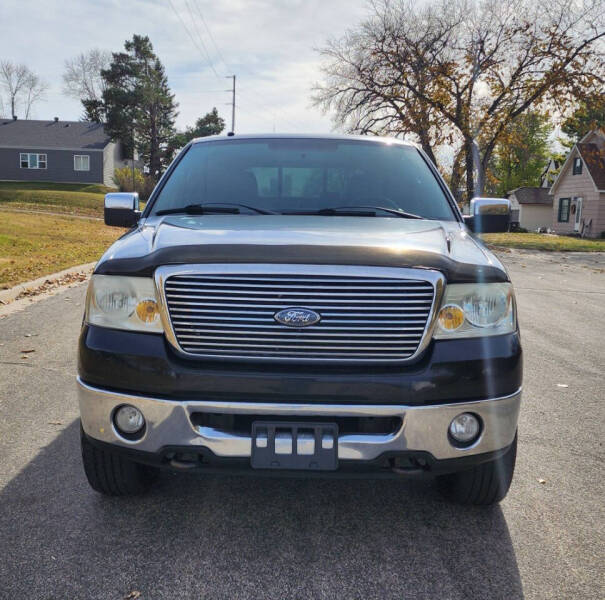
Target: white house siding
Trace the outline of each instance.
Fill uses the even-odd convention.
[[[603,236],[601,235],[605,233],[605,192],[601,191],[599,195],[598,204],[598,219],[596,228],[593,228],[594,232],[592,234],[597,237]]]
[[[116,187],[113,179],[114,172],[116,168],[131,167],[131,161],[122,158],[122,149],[120,141],[116,142],[110,142],[104,150],[103,177],[105,185],[109,187]]]
[[[531,231],[542,227],[551,228],[553,223],[552,208],[550,205],[542,204],[520,204],[519,217],[520,226]]]
[[[582,210],[582,219],[586,225],[592,220],[591,230],[585,233],[590,237],[598,237],[602,231],[605,231],[605,209],[603,205],[603,195],[597,191],[585,164],[583,164],[582,174],[572,175],[573,158],[568,163],[565,172],[561,174],[555,189],[553,207],[553,227],[556,233],[573,233],[575,219],[570,210],[569,223],[558,222],[559,202],[561,198],[571,198],[572,202],[574,198],[582,197],[583,201]],[[574,149],[574,157],[578,155],[578,151]]]

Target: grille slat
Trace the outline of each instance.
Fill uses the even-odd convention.
[[[227,275],[201,274],[170,275],[165,281],[164,293],[175,336],[182,350],[192,355],[205,356],[338,360],[403,360],[413,355],[421,343],[433,305],[435,291],[431,282],[420,279],[407,279],[392,277],[354,277],[275,274]],[[278,311],[294,307],[303,307],[321,314],[320,322],[305,328],[286,327],[273,318]]]
[[[381,307],[375,310],[369,310],[363,313],[335,312],[332,310],[327,310],[321,313],[323,318],[330,317],[364,317],[372,314],[378,311],[386,311],[380,312],[375,317],[383,317],[383,316],[400,319],[409,316],[426,317],[430,309],[417,309],[411,310],[408,308],[405,312],[401,311],[399,312],[391,311],[387,313],[390,309]],[[174,307],[173,312],[177,313],[196,314],[196,313],[229,314],[235,316],[227,318],[242,318],[235,315],[262,315],[272,317],[275,311],[262,310],[264,311],[253,311],[237,309],[238,310],[210,309],[188,308]]]
[[[241,301],[246,299],[239,298],[235,299],[227,297],[221,298],[211,298],[211,300],[222,300],[222,302],[210,302],[206,301],[202,302],[193,298],[189,301],[181,300],[175,300],[173,296],[167,294],[167,299],[171,305],[182,306],[230,306],[240,308],[250,307],[259,308],[291,307],[305,304],[311,302],[311,298],[287,299],[280,299],[270,300],[249,298],[250,302],[242,305]],[[397,305],[405,304],[424,305],[422,308],[430,309],[431,301],[399,301],[391,300],[387,301],[377,300],[333,300],[328,304],[321,301],[313,304],[316,309],[324,309],[329,310],[335,308],[339,308],[340,304],[351,307],[352,305],[358,308],[363,308],[364,305],[369,305],[375,307],[375,310],[388,310],[389,307],[376,306],[376,304],[389,304],[393,308],[397,308]],[[188,296],[179,296],[179,298],[185,298]]]
[[[323,326],[322,331],[325,329],[350,331],[371,329],[372,331],[377,330],[397,331],[403,325],[405,325],[405,330],[424,330],[424,326],[425,320],[352,320],[326,320],[322,321]],[[175,327],[182,325],[205,326],[238,327],[247,326],[253,329],[258,327],[277,328],[276,324],[266,325],[261,324],[266,323],[272,318],[272,314],[267,317],[254,319],[237,319],[226,317],[201,317],[173,318],[172,322]],[[375,324],[382,325],[395,324],[400,326],[399,328],[389,327],[376,327]],[[333,327],[332,323],[343,324],[352,324],[355,326],[341,327]],[[421,327],[409,327],[406,325],[422,325]]]
[[[316,332],[312,333],[284,332],[258,332],[232,331],[197,329],[176,329],[180,339],[200,339],[200,333],[206,334],[202,336],[208,340],[212,339],[239,340],[246,342],[250,340],[259,341],[276,341],[282,339],[298,342],[304,339],[308,339],[312,341],[315,338],[327,337],[334,342],[340,342],[339,338],[347,338],[342,342],[348,342],[353,339],[359,338],[363,340],[366,338],[387,338],[390,340],[394,338],[412,338],[417,339],[421,337],[421,333],[411,334],[349,334]],[[376,339],[376,343],[384,343],[380,339]],[[215,335],[223,333],[227,335]]]
[[[288,331],[278,325],[255,325],[241,330],[242,324],[225,325],[221,324],[216,326],[204,323],[195,323],[190,326],[180,323],[173,323],[176,332],[188,333],[195,332],[199,333],[216,332],[232,334],[237,333],[244,335],[253,335],[257,334],[270,335],[294,335],[298,336],[302,333],[295,329]],[[367,336],[376,335],[393,336],[405,335],[407,336],[416,335],[420,336],[424,328],[422,327],[416,327],[403,329],[383,328],[372,328],[372,332],[379,331],[388,331],[389,333],[380,334],[368,333],[350,333],[358,331],[368,331],[363,328],[358,329],[344,328],[332,328],[322,327],[321,331],[317,332],[306,332],[306,335],[347,336]],[[415,331],[418,333],[412,334],[398,334],[399,331]],[[226,329],[223,327],[232,327]]]

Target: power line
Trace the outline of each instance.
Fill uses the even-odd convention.
[[[194,45],[200,54],[204,59],[208,61],[213,71],[217,78],[220,78],[209,58],[204,55],[204,53],[187,27],[184,21],[179,13],[173,5],[172,0],[168,0],[169,5],[181,23],[186,32]]]
[[[258,109],[272,114],[275,122],[275,117],[279,117],[283,121],[294,127],[294,129],[308,129],[306,123],[294,120],[279,109],[273,108],[266,104],[266,99],[263,97],[260,103],[249,98],[246,91],[244,94],[249,104],[256,105]],[[225,67],[227,71],[232,70],[230,66],[226,62],[220,49],[201,10],[198,0],[191,0],[213,45],[216,50],[217,55]],[[251,91],[258,99],[262,97],[259,93]],[[242,96],[242,91],[240,87],[238,95]],[[193,16],[190,12],[192,20]]]
[[[250,114],[255,115],[268,122],[272,122],[274,128],[276,117],[295,129],[299,129],[308,130],[309,128],[305,122],[296,120],[291,118],[284,112],[279,109],[270,107],[260,93],[251,90],[249,91],[262,100],[260,102],[252,99],[248,96],[248,92],[242,93],[240,88],[239,96],[244,96],[247,103],[257,107],[257,110],[262,112],[243,110]],[[208,63],[214,74],[220,81],[221,79],[213,63],[209,52],[202,38],[199,27],[188,0],[184,0],[186,6],[191,20],[191,29],[197,36],[200,42],[198,43],[181,16],[173,4],[171,0],[168,1],[172,10],[176,15],[191,41],[202,57],[204,61]],[[228,71],[231,70],[224,57],[204,17],[197,0],[191,0],[192,3],[216,51],[218,57]],[[239,102],[236,106],[234,99],[232,101],[232,127],[234,122],[233,107],[240,107]],[[273,118],[269,119],[262,113],[269,113]],[[224,90],[229,91],[233,92],[233,90]]]
[[[217,44],[215,39],[203,15],[199,5],[198,0],[192,0],[192,2],[197,11],[204,26],[217,52],[218,57],[222,62],[225,67],[229,70],[229,67],[226,62],[218,45]]]
[[[216,77],[220,79],[220,77],[217,72],[212,61],[210,53],[208,51],[204,42],[197,23],[190,6],[188,0],[184,0],[191,19],[192,28],[197,35],[200,43],[207,58],[209,64]]]

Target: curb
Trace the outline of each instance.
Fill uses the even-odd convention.
[[[41,287],[48,281],[55,281],[67,275],[87,272],[91,272],[96,264],[96,262],[91,262],[66,269],[62,271],[37,278],[37,279],[19,284],[9,289],[0,291],[0,305],[5,305],[15,300],[20,294],[34,290]]]

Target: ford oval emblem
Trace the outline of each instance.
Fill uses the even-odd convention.
[[[274,319],[281,324],[291,327],[299,328],[311,326],[319,322],[321,318],[319,314],[311,310],[304,308],[295,307],[282,310],[274,314]]]

